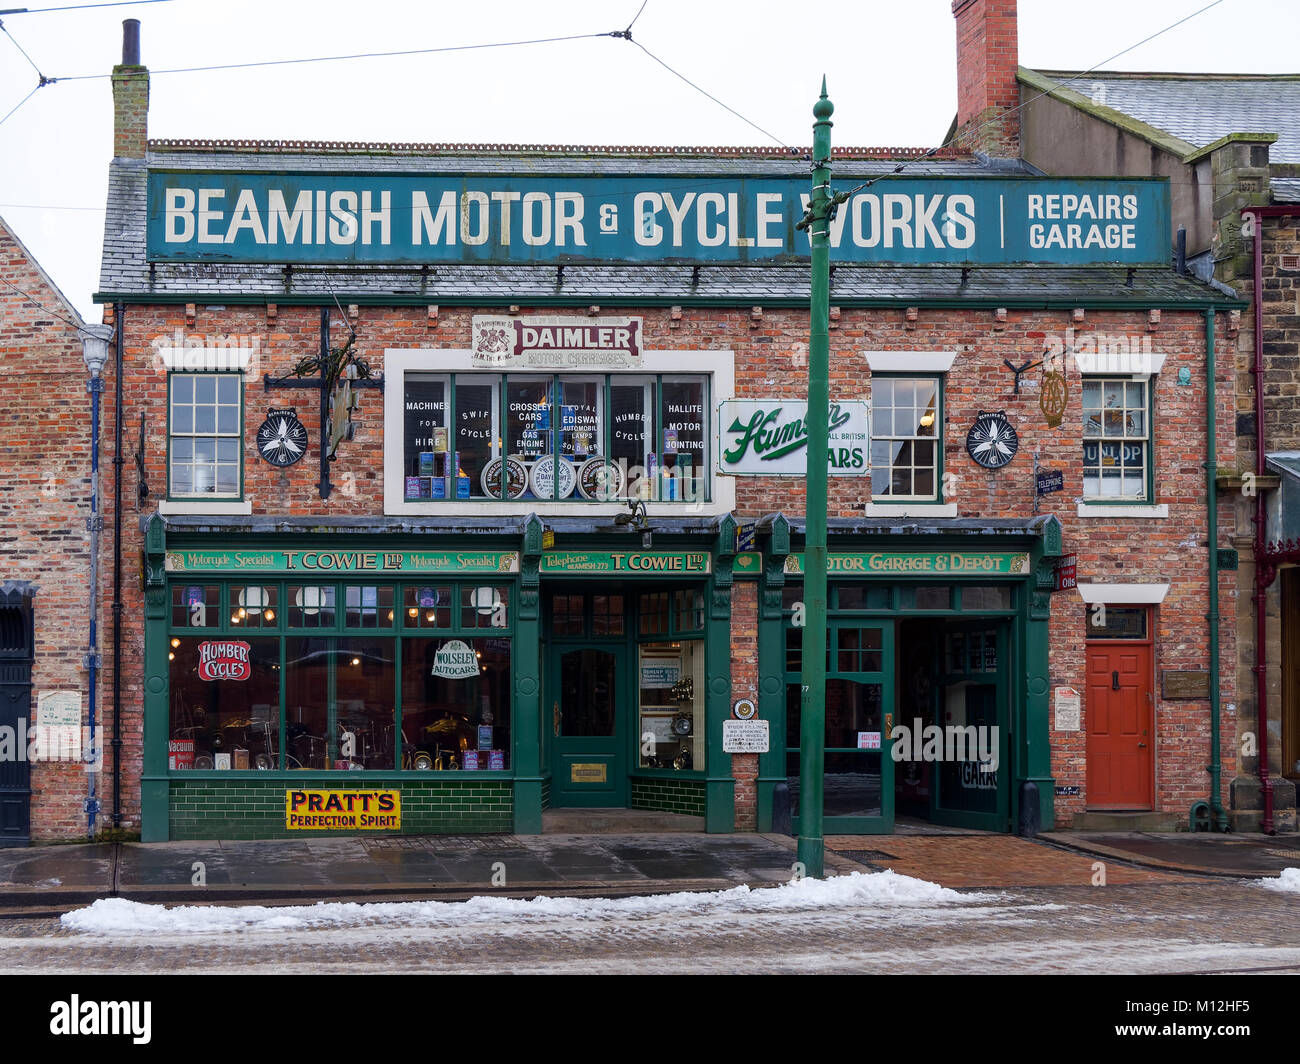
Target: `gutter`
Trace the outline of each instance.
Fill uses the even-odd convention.
[[[117,302],[115,309],[116,342],[115,348],[114,538],[113,645],[114,662],[113,683],[113,698],[114,712],[112,745],[113,755],[113,806],[112,821],[114,829],[120,828],[122,818],[121,805],[122,633],[122,482],[122,475],[125,462],[123,455],[123,385],[125,312],[123,303]]]
[[[1228,831],[1228,819],[1221,802],[1221,710],[1219,656],[1219,577],[1217,555],[1218,530],[1215,457],[1217,453],[1216,419],[1217,413],[1215,346],[1215,312],[1213,308],[1205,310],[1207,395],[1206,402],[1206,420],[1207,434],[1206,453],[1207,501],[1209,589],[1208,617],[1209,627],[1211,742],[1210,761],[1210,801],[1215,830],[1221,832]]]

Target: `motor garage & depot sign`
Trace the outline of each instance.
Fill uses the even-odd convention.
[[[250,644],[243,641],[203,641],[198,646],[199,661],[198,670],[200,678],[205,681],[217,681],[221,680],[244,681],[251,676]]]
[[[627,367],[640,365],[643,324],[642,317],[602,318],[597,322],[569,316],[535,316],[513,317],[475,316],[472,321],[472,361],[475,366],[488,367],[510,366],[543,368],[584,367]]]

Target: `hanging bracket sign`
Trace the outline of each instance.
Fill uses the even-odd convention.
[[[471,647],[462,640],[450,640],[435,652],[432,675],[452,679],[462,679],[478,675],[480,670],[477,656]]]

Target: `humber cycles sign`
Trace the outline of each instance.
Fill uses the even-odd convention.
[[[719,404],[718,472],[726,474],[778,475],[805,476],[807,471],[806,449],[808,440],[807,402],[802,400],[728,400]],[[867,404],[862,402],[830,403],[828,415],[828,475],[864,475],[869,473]]]
[[[152,261],[283,263],[626,262],[756,262],[809,257],[809,236],[794,229],[808,205],[807,179],[633,174],[600,176],[440,174],[254,173],[221,171],[151,171],[148,178],[147,257]],[[1167,265],[1170,246],[1168,185],[1163,179],[949,178],[890,177],[850,196],[829,224],[832,259],[852,263],[1109,263]]]
[[[474,551],[428,551],[312,550],[272,550],[178,550],[166,552],[165,565],[167,572],[217,573],[249,571],[266,572],[414,573],[471,572],[510,573],[519,571],[518,552]]]

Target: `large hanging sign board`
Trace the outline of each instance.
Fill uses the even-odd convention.
[[[718,472],[731,475],[780,475],[805,477],[807,473],[807,402],[803,400],[727,400],[718,405]],[[827,475],[864,476],[869,473],[869,444],[868,405],[864,401],[832,402],[828,412]]]
[[[596,177],[549,174],[272,173],[152,170],[148,176],[147,258],[151,261],[278,263],[410,263],[751,262],[808,259],[809,235],[795,230],[810,197],[807,176],[752,178],[717,175],[608,174]],[[963,175],[949,178],[896,176],[851,194],[829,225],[830,254],[836,262],[916,264],[1103,263],[1167,267],[1171,241],[1168,185],[1164,179],[1076,179]],[[845,166],[841,183],[853,185],[852,170]]]
[[[168,572],[218,573],[251,571],[262,572],[320,572],[405,574],[412,573],[515,573],[519,568],[518,552],[470,551],[412,551],[336,550],[309,549],[292,551],[272,550],[179,550],[166,552],[165,567]]]

